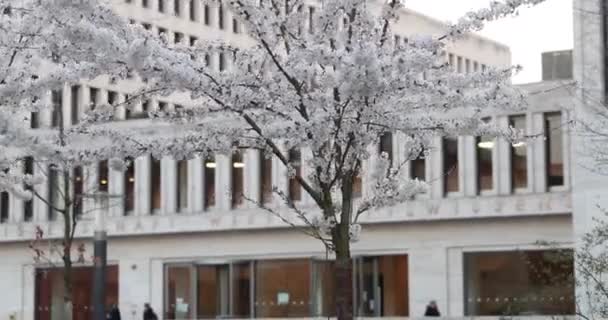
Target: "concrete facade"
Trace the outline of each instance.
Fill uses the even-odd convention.
[[[478,191],[477,147],[475,137],[458,137],[459,187],[457,192],[443,194],[443,156],[440,139],[435,140],[435,148],[426,160],[426,176],[434,182],[429,193],[402,205],[372,212],[365,216],[361,240],[353,248],[353,255],[408,254],[409,313],[411,317],[421,316],[427,303],[435,299],[443,316],[465,317],[463,253],[537,249],[535,242],[539,240],[553,241],[566,248],[573,246],[572,210],[589,210],[589,197],[572,191],[577,179],[570,152],[572,138],[568,130],[563,130],[561,156],[563,160],[563,185],[548,187],[546,145],[543,139],[537,139],[527,144],[527,188],[516,189],[512,184],[512,149],[507,141],[497,140],[492,150],[492,168],[493,184],[491,190]],[[150,176],[151,164],[149,157],[135,160],[134,210],[126,217],[121,203],[98,203],[87,201],[84,208],[106,207],[110,264],[119,265],[119,303],[124,319],[140,319],[143,302],[150,302],[161,316],[165,307],[165,266],[170,263],[305,257],[325,257],[325,252],[321,244],[290,229],[278,219],[249,204],[233,209],[228,191],[231,187],[231,163],[228,157],[218,156],[216,160],[215,183],[216,205],[206,209],[203,201],[205,168],[201,159],[188,160],[187,206],[176,213],[177,194],[176,161],[168,158],[161,160],[161,208],[151,210]],[[46,204],[35,200],[32,221],[25,221],[23,202],[11,196],[9,220],[0,225],[0,319],[8,319],[11,314],[22,320],[34,320],[35,300],[35,269],[42,266],[33,263],[32,252],[27,247],[38,225],[43,229],[47,238],[58,238],[61,233],[61,221],[48,221]],[[142,8],[143,0],[114,0],[116,10],[136,23],[149,24],[152,31],[166,30],[170,42],[176,37],[217,38],[245,45],[249,42],[241,25],[233,29],[231,13],[225,12],[226,27],[221,31],[217,26],[217,10],[210,10],[209,26],[203,22],[202,8],[196,8],[193,22],[189,17],[191,1],[164,0],[165,13],[158,13],[158,0],[147,0],[148,8]],[[454,43],[445,56],[459,73],[481,70],[487,66],[505,66],[510,64],[510,50],[501,44],[475,35]],[[530,108],[525,114],[526,134],[542,136],[545,129],[545,114],[562,111],[562,121],[567,122],[569,114],[561,109],[570,105],[570,93],[556,81],[521,86],[522,90],[530,92]],[[136,84],[135,80],[112,84],[108,79],[101,78],[82,84],[77,100],[80,107],[92,101],[90,88],[98,89],[97,101],[106,100],[109,92],[116,92],[120,101]],[[431,18],[405,10],[396,32],[405,38],[418,34],[440,34],[443,25]],[[257,198],[259,194],[259,156],[251,149],[244,154],[244,191],[248,197]],[[125,192],[124,172],[109,170],[109,193],[121,194]],[[95,222],[86,219],[81,221],[76,234],[91,252],[89,244]],[[272,180],[274,186],[287,188],[286,169],[273,159]],[[151,99],[150,105],[153,110],[165,102],[169,108],[187,101],[176,95],[162,101]],[[62,95],[65,114],[70,114],[72,97],[67,85]],[[509,124],[509,114],[498,114],[492,119],[506,128]],[[87,175],[97,184],[97,168],[86,168]],[[129,120],[130,125],[149,126],[149,119]],[[41,115],[42,126],[50,124],[50,115]],[[393,148],[397,157],[402,146],[394,139]],[[218,68],[220,55],[213,55],[211,65]],[[175,16],[173,1],[178,1],[180,17]],[[302,205],[313,206],[312,201],[303,196]],[[38,192],[45,194],[45,186],[39,186]],[[281,210],[282,205],[276,200],[275,205]],[[596,195],[604,189],[594,189]]]

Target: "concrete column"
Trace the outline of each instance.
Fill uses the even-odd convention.
[[[63,123],[64,127],[69,127],[71,124],[71,86],[67,84],[64,84],[62,92],[62,103],[63,119]]]
[[[142,319],[143,304],[150,301],[150,283],[151,279],[149,259],[138,258],[133,259],[119,259],[119,308],[121,312],[121,316],[126,319]],[[155,309],[160,318],[162,316],[158,311],[162,309]]]
[[[231,157],[226,155],[222,155],[218,154],[216,157],[216,182],[215,186],[216,190],[216,207],[221,210],[230,210],[231,206]]]
[[[37,197],[33,196],[33,208],[34,214],[33,221],[40,223],[41,222],[46,222],[48,217],[48,205],[43,201]],[[43,177],[46,182],[48,175],[46,168],[40,166],[35,163],[34,168],[34,175]],[[41,195],[47,195],[49,190],[48,183],[45,182],[34,186],[34,190]],[[13,200],[9,200],[9,204],[12,206],[12,201]],[[16,211],[11,211],[11,214],[16,213]],[[11,195],[9,193],[9,199],[10,199]]]
[[[603,18],[607,13],[602,11],[603,1],[593,0],[575,0],[573,5],[574,9],[574,77],[577,84],[580,89],[576,91],[577,97],[573,99],[575,107],[574,111],[577,119],[591,120],[598,115],[589,108],[598,108],[597,101],[605,101],[605,73],[606,67],[604,63],[606,49],[603,42],[604,26]],[[606,219],[601,208],[608,208],[607,188],[608,184],[608,176],[599,174],[593,171],[595,164],[592,158],[593,154],[593,144],[587,135],[573,134],[571,148],[572,160],[572,182],[573,227],[578,246],[582,243],[580,239],[595,226],[594,218]],[[576,291],[580,312],[589,318],[602,318],[589,302],[586,289],[581,286]]]
[[[149,215],[151,212],[151,174],[150,176],[151,169],[151,161],[150,156],[143,156],[135,159],[135,190],[134,194],[135,198],[135,215]]]
[[[257,200],[261,198],[260,179],[260,151],[252,149],[247,149],[244,153],[243,157],[245,162],[244,181],[244,193],[247,198]],[[257,207],[257,204],[247,200],[245,200],[245,208],[253,208]]]
[[[432,150],[430,155],[426,162],[430,169],[429,181],[436,181],[430,185],[430,197],[437,199],[444,197],[444,183],[443,160],[442,137],[434,137],[432,144]]]
[[[532,190],[537,193],[542,193],[547,191],[547,182],[546,171],[547,173],[545,150],[546,139],[538,138],[534,140],[531,156],[533,160],[533,165],[529,174],[534,177]],[[532,134],[544,136],[544,121],[542,113],[535,113],[530,117],[532,130],[531,129]]]
[[[494,149],[493,160],[494,188],[499,195],[506,195],[511,194],[512,187],[511,152],[511,142],[510,142],[503,138],[499,138],[496,142],[496,146]],[[509,121],[508,116],[501,116],[494,119],[499,127],[504,128],[509,127]]]
[[[410,317],[420,317],[424,315],[426,305],[432,300],[436,301],[442,316],[447,315],[448,308],[447,261],[447,248],[437,245],[428,244],[425,246],[411,249],[408,253],[409,269],[409,301]]]
[[[164,214],[175,214],[177,210],[177,191],[176,193],[177,187],[176,183],[177,181],[177,161],[169,157],[165,157],[162,161],[161,166],[161,194],[162,192],[161,201],[162,210]]]
[[[476,196],[478,189],[478,179],[477,154],[476,137],[470,136],[459,137],[459,159],[460,173],[459,182],[461,186],[460,191],[462,193],[466,196]]]
[[[119,196],[122,198],[116,198],[115,201],[111,201],[114,205],[110,205],[110,217],[119,217],[124,215],[124,197],[126,196],[125,192],[124,177],[125,173],[123,171],[114,169],[109,165],[109,184],[108,189],[110,194]]]
[[[447,268],[448,291],[448,299],[447,308],[441,311],[442,316],[457,317],[464,317],[464,305],[466,297],[464,290],[464,281],[466,281],[464,274],[463,250],[459,248],[449,248],[447,251],[447,264],[450,268]]]
[[[189,161],[188,169],[189,175],[189,193],[188,195],[189,207],[192,212],[199,213],[203,211],[204,192],[203,191],[203,181],[204,166],[202,158],[195,158],[190,160]]]

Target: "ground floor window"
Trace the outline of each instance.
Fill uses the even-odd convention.
[[[290,318],[335,316],[334,277],[335,269],[332,261],[304,258],[272,260],[240,261],[217,264],[168,264],[165,269],[165,319],[205,319],[222,317],[239,318]],[[353,286],[358,288],[355,299],[358,304],[355,310],[360,316],[408,316],[408,280],[407,255],[357,258],[353,260],[354,269]]]
[[[574,273],[573,250],[539,250],[537,251],[480,252],[465,253],[464,258],[465,300],[465,315],[471,316],[560,315],[573,315],[575,311],[575,299],[573,273]]]
[[[59,268],[36,269],[35,280],[36,299],[35,320],[62,320],[68,318],[64,314],[64,289],[63,280],[64,274],[63,269]],[[91,319],[92,305],[93,271],[93,267],[74,267],[71,275],[72,279],[72,310],[73,320],[86,320]],[[118,297],[118,266],[108,266],[106,277],[106,306],[108,311],[112,304],[119,302]]]

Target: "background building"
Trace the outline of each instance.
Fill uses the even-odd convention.
[[[546,256],[552,252],[537,250],[536,240],[554,241],[565,248],[572,247],[572,225],[570,137],[563,125],[569,117],[560,109],[570,101],[567,90],[552,90],[558,82],[545,82],[521,86],[532,94],[529,111],[521,114],[496,114],[492,120],[505,127],[511,125],[541,139],[514,144],[485,137],[461,137],[435,140],[431,156],[408,163],[412,176],[433,182],[429,192],[406,204],[369,213],[365,218],[361,240],[353,246],[355,273],[355,303],[358,316],[421,316],[428,301],[436,300],[443,315],[450,317],[511,314],[573,314],[573,283],[547,283],[541,270],[555,267]],[[103,203],[83,202],[83,211],[96,207],[107,207],[110,269],[108,302],[118,301],[125,319],[140,318],[143,302],[149,302],[166,319],[214,318],[224,316],[248,318],[328,316],[332,313],[331,257],[318,241],[305,237],[241,198],[242,194],[280,208],[282,204],[269,191],[275,185],[305,206],[314,206],[312,201],[288,179],[286,169],[275,159],[264,159],[257,151],[249,150],[239,155],[187,160],[137,158],[126,172],[112,170],[105,162],[84,170],[88,187],[126,196],[124,201]],[[59,270],[34,263],[28,244],[39,225],[49,238],[61,236],[61,224],[42,201],[23,202],[5,192],[0,198],[0,279],[7,290],[0,290],[0,319],[15,313],[18,319],[58,320],[62,317],[56,311]],[[199,1],[177,0],[114,0],[116,10],[129,19],[172,41],[193,44],[199,39],[219,38],[235,43],[248,43],[245,31],[226,9],[199,5]],[[122,102],[140,79],[116,82],[102,77],[93,81],[69,86],[54,95],[57,106],[63,108],[67,126],[78,122],[85,109],[95,104]],[[510,51],[505,45],[477,36],[470,36],[449,47],[445,57],[457,73],[510,65]],[[150,126],[146,111],[177,109],[188,101],[180,96],[144,101],[133,111],[119,110],[120,125]],[[433,19],[405,9],[396,31],[401,42],[416,33],[439,34],[444,26]],[[76,319],[83,319],[90,307],[86,298],[90,270],[85,263],[78,272],[74,304]],[[388,135],[377,148],[398,160],[403,147],[398,136]],[[31,115],[29,119],[33,127],[55,126],[51,112]],[[211,68],[230,68],[229,58],[219,51],[208,58]],[[82,220],[76,234],[87,244],[93,233],[93,221]],[[40,194],[50,194],[49,187],[37,186]],[[307,167],[298,168],[304,175]]]

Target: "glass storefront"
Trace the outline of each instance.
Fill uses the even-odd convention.
[[[35,320],[61,320],[66,319],[64,304],[63,270],[59,268],[49,268],[47,269],[37,269],[35,276],[36,303],[35,316]],[[72,273],[72,308],[73,320],[87,320],[91,318],[92,307],[93,267],[74,267]],[[111,305],[118,302],[118,266],[108,266],[106,278],[106,307],[109,309]]]
[[[573,315],[575,311],[574,288],[573,276],[574,272],[573,255],[573,250],[539,250],[535,251],[479,252],[464,253],[465,304],[465,315],[470,316],[563,315]]]
[[[239,261],[222,264],[180,264],[166,265],[165,286],[165,319],[249,318],[290,318],[335,316],[334,283],[334,267],[332,261],[317,259],[304,258],[298,259]],[[380,316],[408,316],[408,276],[407,255],[392,256],[367,257],[353,259],[354,266],[353,285],[358,289],[355,299],[359,304],[356,309],[359,315]]]

